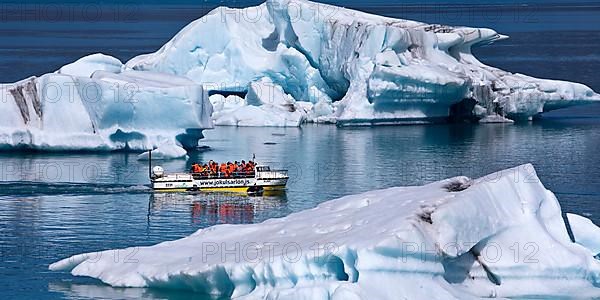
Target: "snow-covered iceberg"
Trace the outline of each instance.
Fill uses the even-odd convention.
[[[96,53],[61,68],[56,72],[26,79],[16,83],[0,85],[0,113],[0,149],[22,148],[52,150],[148,150],[166,143],[171,143],[186,149],[196,147],[204,129],[212,128],[211,116],[212,110],[206,90],[200,85],[185,77],[163,73],[122,70],[122,65],[116,58]]]
[[[571,241],[556,196],[542,185],[531,165],[524,165],[475,180],[459,177],[417,187],[399,187],[345,197],[324,203],[313,209],[251,225],[220,225],[201,230],[185,238],[148,247],[138,247],[76,255],[50,265],[49,269],[70,271],[73,275],[95,277],[115,287],[148,287],[192,290],[201,293],[243,299],[466,299],[482,297],[600,297],[600,264],[589,250]]]
[[[567,218],[576,243],[580,244],[588,249],[595,255],[600,254],[600,228],[595,225],[591,220],[582,216],[577,215],[568,213]]]
[[[444,121],[451,117],[481,118],[485,122],[506,122],[506,118],[525,119],[544,111],[600,100],[600,96],[582,84],[538,79],[497,69],[483,64],[472,55],[471,48],[507,38],[490,29],[444,26],[378,16],[338,7],[301,0],[268,0],[261,5],[244,9],[218,8],[187,26],[156,52],[135,57],[123,65],[118,59],[100,54],[91,55],[64,66],[54,73],[29,78],[16,83],[0,85],[0,112],[0,148],[113,150],[122,149],[146,150],[174,140],[179,147],[194,147],[203,129],[212,127],[211,120],[220,125],[253,126],[298,126],[304,122],[329,122],[343,124],[378,124]],[[207,94],[212,95],[217,108],[213,115]]]
[[[187,77],[205,86],[212,92],[249,92],[255,82],[264,82],[266,78],[298,103],[307,102],[315,105],[289,105],[293,107],[302,106],[306,110],[292,109],[287,113],[276,106],[247,102],[249,107],[220,112],[217,124],[258,126],[271,125],[295,125],[300,113],[309,121],[360,124],[403,123],[442,121],[458,111],[467,112],[476,118],[492,115],[506,116],[512,119],[526,119],[541,112],[600,100],[600,96],[584,85],[562,81],[537,79],[520,74],[515,74],[482,64],[471,52],[472,47],[489,44],[507,38],[490,29],[444,26],[378,16],[343,8],[301,0],[268,0],[260,6],[243,9],[218,8],[187,26],[155,53],[138,56],[125,63],[128,69],[158,71]],[[271,100],[277,102],[280,96],[273,94]],[[272,114],[278,116],[272,120],[264,117]]]

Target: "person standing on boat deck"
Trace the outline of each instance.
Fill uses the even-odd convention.
[[[245,173],[248,175],[252,174],[253,169],[252,165],[252,161],[249,161],[246,165],[245,169]]]
[[[227,162],[225,166],[224,175],[225,178],[229,178],[231,174],[230,171],[231,162]]]
[[[227,165],[225,163],[221,163],[219,170],[220,174],[220,176],[224,176],[227,171]]]
[[[209,174],[211,177],[216,175],[216,169],[214,165],[214,162],[210,162],[212,163],[209,163],[209,170],[208,168]]]

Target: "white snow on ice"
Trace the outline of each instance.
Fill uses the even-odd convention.
[[[338,7],[301,0],[268,0],[261,5],[244,9],[218,8],[188,25],[157,52],[136,57],[125,64],[128,69],[160,71],[187,77],[213,91],[251,91],[254,82],[265,82],[265,77],[277,85],[295,101],[317,103],[320,113],[306,112],[305,120],[320,122],[339,122],[345,124],[365,124],[426,122],[448,118],[450,107],[466,98],[476,99],[478,105],[471,110],[479,116],[500,114],[516,120],[529,118],[541,112],[600,100],[600,96],[584,85],[562,81],[537,79],[520,74],[514,74],[482,64],[471,53],[472,47],[489,44],[507,38],[491,29],[445,26],[384,17]],[[216,118],[217,124],[245,126],[296,126],[298,110],[290,110],[284,118],[279,106],[248,102],[250,108],[228,111],[232,116]],[[281,98],[279,94],[273,94],[269,102],[278,102]],[[271,114],[278,116],[271,120],[267,117]]]
[[[243,299],[464,299],[484,297],[600,297],[600,264],[589,250],[570,240],[558,201],[552,192],[544,188],[531,165],[524,165],[475,180],[458,177],[418,187],[398,187],[345,197],[324,203],[315,208],[258,224],[244,225],[220,225],[200,230],[189,237],[148,247],[138,247],[76,255],[49,265],[51,270],[66,270],[77,276],[95,277],[114,287],[148,287],[192,290],[200,293]]]
[[[183,159],[188,159],[187,151],[181,147],[172,142],[166,142],[157,148],[152,151],[152,160],[162,160]],[[150,158],[149,151],[144,152],[138,155],[138,160],[144,161],[148,161]]]
[[[575,242],[585,247],[591,251],[595,255],[600,254],[600,228],[595,225],[590,219],[574,214],[567,213],[568,221],[572,232],[574,236]]]
[[[292,127],[300,126],[307,118],[307,113],[303,106],[298,105],[292,97],[284,92],[280,85],[273,83],[268,77],[261,80],[249,83],[247,95],[244,99],[236,96],[229,96],[226,98],[218,94],[211,96],[211,102],[215,111],[213,114],[214,125],[251,126]]]
[[[95,54],[81,59],[62,68],[57,72],[29,78],[13,84],[0,84],[0,110],[4,114],[0,120],[0,148],[24,148],[54,150],[147,150],[169,142],[181,148],[194,148],[202,135],[202,130],[212,128],[211,116],[212,110],[206,91],[203,87],[187,78],[164,73],[129,71],[121,71],[121,64],[114,58],[105,55]]]

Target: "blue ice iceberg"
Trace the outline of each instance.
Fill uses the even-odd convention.
[[[16,83],[0,85],[2,119],[0,117],[0,149],[12,149],[17,148],[55,150],[131,150],[140,151],[156,148],[168,142],[187,149],[196,147],[204,129],[212,128],[211,114],[212,110],[206,90],[200,85],[185,77],[162,73],[122,70],[122,64],[114,58],[96,53],[61,68],[57,72],[29,78]]]
[[[434,25],[373,15],[343,8],[301,0],[268,0],[261,5],[244,9],[218,8],[187,26],[155,53],[135,57],[126,64],[127,69],[158,71],[187,77],[215,92],[247,91],[253,82],[269,80],[298,102],[317,104],[320,111],[325,107],[329,114],[314,113],[309,105],[305,118],[310,121],[361,124],[428,122],[447,119],[453,106],[464,106],[477,118],[499,115],[515,119],[527,119],[541,112],[600,100],[600,96],[584,85],[561,81],[536,79],[525,75],[511,73],[482,64],[471,53],[471,47],[489,44],[507,38],[490,29]],[[255,103],[246,103],[256,108],[241,108],[231,111],[233,117],[217,124],[266,126],[273,123],[263,119],[261,111],[278,112],[276,107],[262,107]],[[285,118],[279,118],[282,126],[296,124]],[[260,113],[254,123],[251,116]]]
[[[258,224],[240,225],[220,225],[200,230],[186,238],[150,246],[75,255],[50,265],[50,269],[70,271],[72,275],[95,277],[115,287],[144,287],[184,289],[215,296],[242,299],[466,299],[494,297],[567,297],[590,298],[600,296],[600,264],[589,250],[571,241],[556,196],[543,186],[531,165],[524,165],[475,180],[458,177],[418,187],[399,187],[340,198],[321,204],[315,208]]]

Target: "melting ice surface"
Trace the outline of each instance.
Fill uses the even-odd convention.
[[[600,263],[594,257],[596,250],[571,241],[557,199],[539,180],[532,165],[524,165],[474,180],[458,177],[418,187],[399,187],[340,198],[321,204],[315,208],[258,224],[244,225],[220,225],[201,230],[185,238],[148,247],[123,249],[76,255],[50,265],[50,270],[66,270],[77,276],[91,276],[115,287],[146,287],[184,289],[206,294],[243,299],[463,299],[485,297],[525,297],[529,296],[586,297],[600,296]],[[597,226],[584,222],[572,228],[576,238],[599,239]],[[114,260],[120,254],[129,253],[128,260]]]

